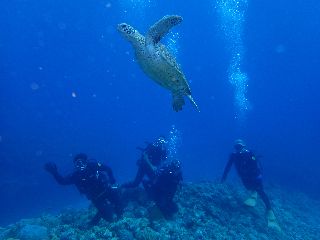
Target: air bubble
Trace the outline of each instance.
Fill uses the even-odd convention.
[[[235,118],[241,121],[245,120],[247,111],[250,109],[250,104],[247,97],[246,98],[248,83],[248,77],[246,73],[242,71],[242,62],[245,49],[243,42],[243,32],[246,12],[248,3],[247,0],[217,0],[217,6],[220,16],[221,28],[225,36],[227,48],[231,54],[231,59],[228,71],[228,78],[230,83],[234,89],[234,104],[236,108],[236,116]]]
[[[167,144],[168,150],[168,158],[172,160],[174,160],[178,158],[177,153],[178,148],[181,144],[182,139],[180,131],[174,126],[176,125],[172,125],[171,128],[170,132],[169,130],[168,141],[168,146]]]

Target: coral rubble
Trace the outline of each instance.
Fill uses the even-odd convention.
[[[39,218],[23,220],[16,223],[0,229],[0,240],[12,240],[16,239],[25,240],[41,239],[62,240],[100,240],[104,239],[117,240],[153,240],[186,239],[195,240],[206,239],[229,240],[233,239],[237,240],[298,239],[309,240],[320,239],[320,203],[301,194],[286,192],[277,188],[266,188],[272,200],[275,213],[282,231],[280,232],[268,228],[263,204],[260,199],[255,209],[246,206],[242,203],[246,196],[244,190],[240,187],[223,184],[209,183],[184,183],[176,194],[175,200],[179,207],[179,211],[171,220],[165,220],[141,188],[123,193],[126,204],[125,212],[122,218],[109,223],[102,220],[97,226],[91,227],[86,226],[88,222],[94,214],[95,209],[65,210],[56,216],[45,214]]]

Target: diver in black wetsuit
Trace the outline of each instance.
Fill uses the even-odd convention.
[[[179,161],[170,161],[167,156],[166,141],[162,136],[152,143],[148,144],[146,148],[142,150],[142,155],[137,164],[139,168],[134,181],[127,183],[123,184],[122,187],[127,188],[132,188],[137,187],[142,182],[145,189],[149,196],[153,199],[165,218],[171,218],[178,210],[177,205],[173,202],[173,198],[177,189],[178,185],[182,180],[182,175]],[[147,179],[143,178],[147,175]]]
[[[80,193],[84,194],[93,204],[97,209],[97,213],[94,218],[90,221],[89,225],[92,226],[98,223],[101,218],[105,219],[107,221],[112,221],[114,211],[119,218],[122,213],[122,206],[119,195],[119,192],[115,184],[115,180],[111,168],[95,161],[89,161],[86,154],[81,153],[76,155],[73,160],[75,168],[74,172],[64,177],[59,174],[55,163],[45,163],[45,170],[52,174],[58,183],[62,185],[69,185],[73,184],[76,186]]]
[[[262,180],[262,170],[259,162],[253,152],[247,149],[245,144],[243,140],[237,139],[234,145],[235,151],[231,154],[228,162],[226,166],[222,177],[221,182],[225,181],[230,170],[232,165],[234,164],[238,174],[241,179],[243,184],[247,190],[252,191],[251,195],[244,203],[244,204],[253,208],[256,204],[258,194],[263,201],[266,207],[267,213],[268,226],[280,230],[280,228],[276,221],[276,218],[271,207],[270,201],[264,190]]]

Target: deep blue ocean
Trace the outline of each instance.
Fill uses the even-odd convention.
[[[61,187],[42,168],[47,161],[55,161],[61,173],[66,174],[72,171],[72,157],[81,151],[111,167],[119,184],[134,178],[137,169],[136,162],[140,153],[136,148],[160,135],[173,135],[177,138],[176,155],[182,161],[184,181],[212,181],[220,178],[236,138],[243,138],[254,152],[261,157],[265,182],[286,189],[303,192],[316,199],[320,199],[319,151],[320,135],[320,102],[319,97],[320,81],[320,0],[268,1],[236,0],[167,1],[151,0],[85,1],[45,0],[1,0],[0,8],[0,225],[5,225],[23,218],[37,216],[44,212],[53,212],[71,206],[81,206],[85,200],[74,187]],[[195,111],[188,99],[182,111],[177,113],[172,110],[170,92],[149,79],[143,72],[135,60],[132,46],[117,32],[117,24],[127,22],[143,34],[157,21],[167,14],[176,14],[183,17],[182,23],[174,28],[162,41],[176,57],[192,89],[192,95],[200,108],[200,112]],[[233,171],[229,181],[238,179]]]

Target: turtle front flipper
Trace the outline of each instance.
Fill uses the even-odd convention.
[[[146,36],[146,45],[148,45],[153,44],[151,45],[157,44],[166,33],[174,26],[178,24],[182,21],[182,17],[177,15],[166,15],[152,26],[150,28]]]
[[[177,112],[182,110],[182,106],[186,104],[185,103],[183,96],[184,95],[173,93],[173,100],[172,105],[174,110]]]

